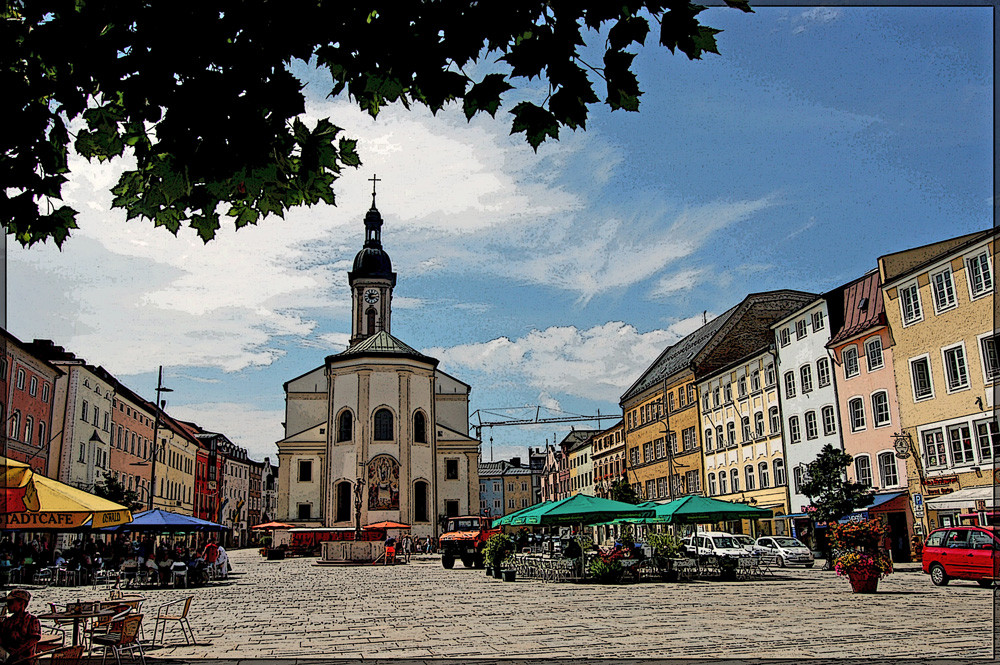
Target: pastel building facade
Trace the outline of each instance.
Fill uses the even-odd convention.
[[[905,456],[912,509],[919,534],[940,526],[969,522],[991,524],[998,523],[992,488],[1000,476],[996,470],[996,458],[1000,451],[1000,433],[994,411],[997,378],[1000,374],[996,346],[994,293],[996,231],[991,229],[880,257],[879,268],[886,314],[894,341],[892,351],[901,426],[899,453]]]

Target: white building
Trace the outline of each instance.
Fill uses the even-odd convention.
[[[798,518],[793,520],[794,536],[807,522],[805,512],[811,500],[800,491],[805,466],[815,460],[822,448],[828,443],[842,450],[842,444],[831,355],[825,347],[831,336],[827,303],[824,298],[819,298],[772,325],[778,361],[777,369],[786,463],[790,477],[789,493],[791,517]]]
[[[443,517],[478,513],[478,441],[468,436],[468,385],[441,371],[436,359],[423,355],[390,334],[391,304],[396,275],[381,244],[382,217],[376,207],[374,203],[365,218],[366,240],[348,275],[352,298],[352,327],[349,349],[326,358],[324,364],[285,383],[286,402],[285,437],[278,442],[279,464],[278,520],[341,527],[392,520],[411,524],[414,536],[437,536]]]

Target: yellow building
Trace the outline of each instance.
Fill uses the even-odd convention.
[[[162,415],[157,435],[160,444],[156,446],[157,457],[153,481],[154,487],[153,507],[187,515],[193,515],[195,484],[195,467],[198,449],[198,442],[168,416]]]
[[[592,458],[595,492],[597,496],[609,498],[612,485],[621,478],[625,469],[625,458],[626,452],[623,420],[619,420],[616,424],[594,436],[592,447]]]
[[[703,461],[707,495],[724,500],[740,502],[771,510],[775,518],[756,521],[756,526],[748,519],[725,525],[723,530],[754,535],[782,535],[790,533],[787,516],[790,512],[787,479],[787,470],[782,440],[782,432],[774,356],[765,349],[747,359],[739,361],[703,378],[697,385],[700,397],[703,438]]]
[[[996,524],[993,506],[995,459],[1000,452],[1000,435],[993,410],[995,379],[1000,373],[994,331],[994,265],[996,232],[991,229],[880,257],[879,264],[886,314],[894,342],[893,359],[902,431],[894,437],[898,456],[907,458],[910,497],[919,532],[964,521]]]

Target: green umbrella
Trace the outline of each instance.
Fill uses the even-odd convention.
[[[691,495],[658,506],[655,510],[655,518],[650,521],[660,523],[689,524],[706,523],[738,519],[768,518],[772,516],[771,510],[759,508],[742,503],[729,502],[707,497]]]
[[[653,508],[642,508],[632,504],[581,494],[577,494],[563,500],[555,502],[547,506],[543,505],[537,510],[521,515],[525,524],[554,525],[589,525],[620,518],[641,518],[653,515]]]
[[[542,504],[537,504],[523,508],[511,513],[505,515],[496,519],[492,520],[492,527],[495,527],[514,524],[513,520],[521,515],[551,502],[545,502]]]

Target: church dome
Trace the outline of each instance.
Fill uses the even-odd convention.
[[[355,257],[351,274],[355,277],[383,277],[388,278],[392,276],[392,267],[390,258],[386,252],[380,247],[371,247],[365,246]]]
[[[366,231],[366,238],[363,247],[355,257],[353,268],[348,274],[349,281],[352,285],[356,279],[372,278],[387,279],[395,286],[396,276],[392,269],[390,257],[383,248],[381,242],[381,229],[383,222],[381,215],[375,206],[373,194],[372,208],[368,210],[364,220]]]

